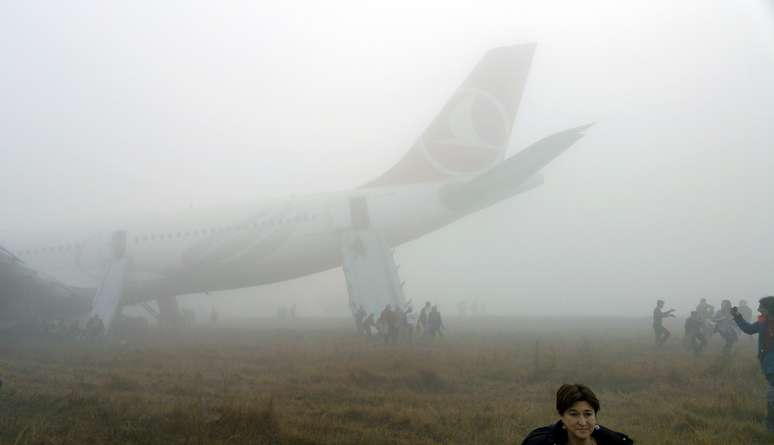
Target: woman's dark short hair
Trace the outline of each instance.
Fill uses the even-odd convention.
[[[769,312],[769,315],[774,315],[774,296],[768,296],[761,298],[759,301],[760,305],[764,308]]]
[[[595,413],[599,411],[600,407],[599,401],[591,389],[584,385],[580,384],[563,384],[557,391],[556,408],[559,414],[562,415],[575,403],[581,401],[586,401],[593,409]]]

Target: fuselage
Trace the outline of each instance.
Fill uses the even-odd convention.
[[[39,236],[34,243],[4,241],[6,246],[30,266],[67,284],[80,287],[98,287],[111,257],[111,241],[115,233],[122,232],[125,238],[125,254],[130,260],[131,268],[125,291],[127,303],[173,295],[224,290],[261,285],[294,278],[341,266],[341,233],[354,230],[378,230],[393,247],[452,222],[461,215],[447,208],[438,198],[438,192],[447,182],[438,183],[377,188],[285,198],[263,204],[253,204],[201,211],[185,211],[152,221],[118,224],[114,227],[63,234],[44,243]]]

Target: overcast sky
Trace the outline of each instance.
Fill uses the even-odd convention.
[[[595,121],[583,140],[545,169],[545,185],[397,249],[409,298],[440,301],[449,313],[460,299],[477,297],[488,302],[489,313],[647,315],[657,297],[684,314],[702,295],[716,302],[723,297],[755,299],[774,292],[774,87],[774,24],[767,3],[753,0],[607,1],[280,2],[4,2],[0,4],[0,240],[56,224],[91,224],[166,208],[205,207],[219,202],[347,189],[376,177],[401,157],[488,48],[526,42],[538,43],[524,98],[515,123],[511,153],[555,131]],[[337,270],[289,284],[221,295],[225,313],[257,300],[270,302],[254,310],[269,311],[289,297],[312,313],[346,311],[343,279]]]

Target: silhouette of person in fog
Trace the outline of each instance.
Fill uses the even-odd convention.
[[[382,326],[384,339],[385,344],[390,343],[396,343],[398,335],[399,316],[397,313],[397,307],[394,311],[389,303],[380,315],[379,322]]]
[[[690,317],[685,322],[685,336],[686,346],[691,348],[696,355],[700,354],[707,345],[707,340],[702,329],[704,323],[697,311],[692,311]]]
[[[368,338],[371,338],[372,334],[372,328],[376,328],[376,324],[374,315],[375,314],[371,313],[365,319],[362,324],[362,329]]]
[[[428,316],[428,321],[430,332],[431,337],[439,336],[443,336],[442,330],[445,329],[440,313],[437,306],[433,306]]]
[[[718,332],[725,341],[723,353],[727,354],[730,353],[734,345],[738,340],[737,327],[731,314],[731,302],[728,300],[723,300],[720,309],[715,315],[713,321],[715,324],[715,331]]]
[[[658,300],[657,305],[653,312],[653,328],[655,336],[655,343],[658,348],[663,345],[671,335],[670,331],[663,326],[663,318],[674,317],[674,308],[667,311],[661,311],[665,303],[663,300]]]

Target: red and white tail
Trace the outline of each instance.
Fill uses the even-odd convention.
[[[486,54],[405,156],[389,170],[364,187],[374,187],[444,180],[455,177],[473,177],[491,168],[504,159],[514,121],[522,96],[535,48],[535,43],[491,49]]]

